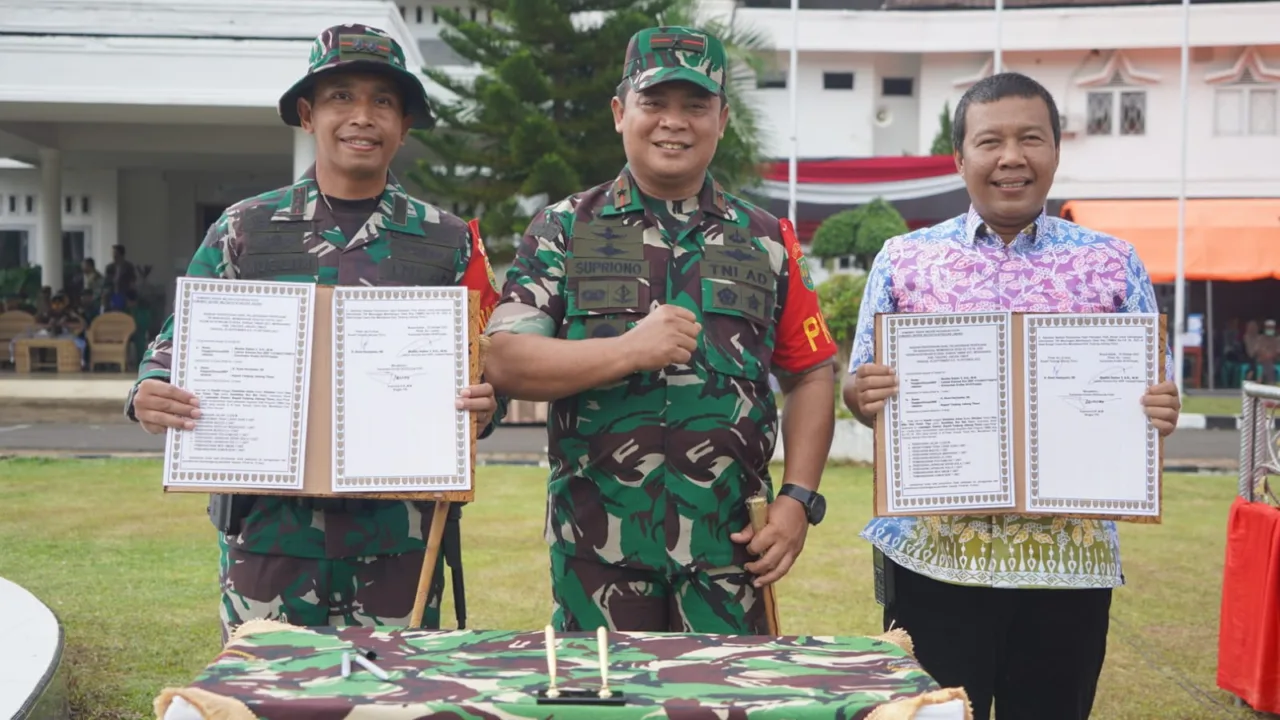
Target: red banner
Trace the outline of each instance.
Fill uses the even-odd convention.
[[[899,156],[821,160],[803,160],[797,162],[797,184],[853,184],[898,182],[956,174],[955,160],[949,155],[919,157]],[[783,160],[766,163],[763,175],[764,179],[784,183],[789,181],[789,161]]]

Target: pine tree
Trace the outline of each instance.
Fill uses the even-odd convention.
[[[940,125],[939,130],[932,142],[931,155],[953,155],[952,136],[952,119],[948,101],[945,105],[940,116]]]
[[[466,60],[478,63],[483,71],[472,81],[453,78],[438,69],[424,68],[425,74],[455,97],[431,99],[438,116],[437,129],[413,134],[433,155],[408,175],[437,202],[457,202],[464,215],[480,214],[483,236],[503,241],[524,231],[534,207],[518,203],[521,195],[536,204],[552,201],[615,177],[626,161],[621,141],[615,130],[609,102],[622,78],[625,51],[631,35],[654,24],[656,18],[675,0],[473,0],[473,6],[492,12],[493,24],[472,21],[455,10],[440,6],[441,38]],[[495,263],[505,260],[511,249],[505,244],[492,248]]]

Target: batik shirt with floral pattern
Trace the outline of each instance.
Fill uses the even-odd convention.
[[[852,375],[862,363],[874,362],[874,321],[877,313],[983,312],[988,311],[1086,313],[1158,313],[1150,277],[1133,247],[1124,241],[1042,213],[1008,245],[990,230],[972,207],[966,215],[886,241],[869,273],[848,369]],[[1113,521],[1056,517],[957,515],[941,516],[874,518],[861,533],[890,559],[908,569],[945,582],[977,586],[1032,588],[1102,588],[1123,585],[1118,533]],[[1172,361],[1166,361],[1166,379],[1173,379]]]

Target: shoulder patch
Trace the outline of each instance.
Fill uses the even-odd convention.
[[[788,254],[795,263],[800,273],[803,284],[809,291],[815,291],[815,285],[812,278],[805,254],[803,252],[793,226],[788,219],[782,217],[779,221],[785,246]]]

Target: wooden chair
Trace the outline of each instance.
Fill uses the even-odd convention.
[[[10,356],[10,348],[12,341],[37,324],[35,317],[27,312],[16,310],[0,313],[0,365],[7,365],[12,363]]]
[[[101,314],[93,320],[84,336],[89,348],[90,372],[101,364],[111,364],[118,365],[122,373],[128,370],[128,355],[129,341],[136,330],[136,323],[128,313],[114,311]]]

